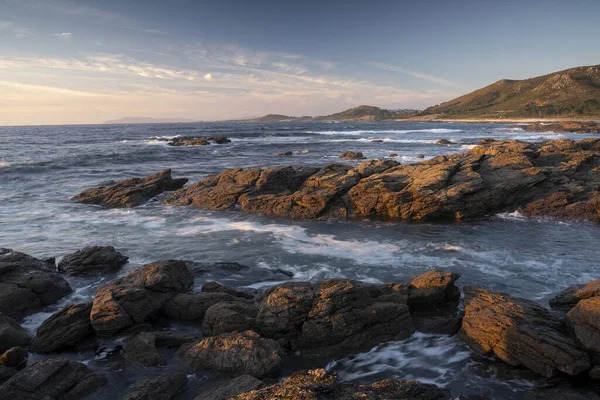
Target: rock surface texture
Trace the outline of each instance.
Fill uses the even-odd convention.
[[[155,196],[167,191],[172,191],[182,188],[188,180],[187,178],[172,179],[170,169],[166,169],[156,174],[143,178],[132,178],[116,183],[112,182],[107,185],[88,189],[74,196],[72,200],[79,203],[94,204],[114,208],[129,208],[138,206]]]
[[[71,289],[67,281],[56,272],[54,264],[34,258],[26,254],[8,249],[0,248],[0,313],[16,318],[38,311],[44,306],[54,303],[63,297],[71,293]]]
[[[549,216],[563,218],[584,219],[600,222],[600,139],[584,139],[579,141],[558,139],[537,143],[486,140],[466,153],[441,156],[416,164],[402,165],[380,163],[377,168],[369,168],[367,174],[361,173],[374,164],[370,160],[354,168],[339,164],[327,165],[321,168],[291,167],[232,169],[181,189],[164,201],[170,205],[189,205],[216,210],[240,209],[249,212],[296,218],[380,218],[396,220],[448,220],[478,218],[501,212],[519,211],[528,216]]]
[[[111,246],[91,246],[67,255],[58,263],[58,270],[63,273],[70,275],[87,275],[111,272],[117,270],[128,261],[128,257],[124,256],[118,252]]]
[[[38,329],[34,338],[30,346],[31,351],[37,353],[47,353],[72,346],[76,345],[83,339],[92,334],[93,330],[90,321],[91,303],[82,303],[66,307],[46,319]]]
[[[1,313],[0,314],[0,352],[4,352],[15,346],[26,346],[31,342],[31,337],[27,331],[14,319]]]
[[[162,375],[156,378],[141,380],[132,385],[122,400],[171,400],[176,398],[186,387],[188,380],[185,373],[173,373]]]
[[[591,369],[591,359],[564,330],[563,321],[538,304],[528,300],[515,298],[506,294],[488,291],[480,288],[466,286],[464,290],[465,294],[465,314],[459,336],[474,351],[480,354],[493,354],[510,365],[522,365],[546,377],[552,377],[562,372],[572,376]]]

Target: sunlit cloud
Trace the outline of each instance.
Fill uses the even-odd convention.
[[[212,81],[213,77],[211,73],[208,73],[203,76],[204,80],[208,81]]]

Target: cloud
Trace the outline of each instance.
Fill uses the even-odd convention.
[[[54,34],[54,36],[65,40],[70,40],[73,36],[74,35],[70,32],[64,32],[62,33],[58,33]]]
[[[213,76],[212,75],[211,73],[208,73],[203,76],[204,80],[208,81],[212,81]]]
[[[370,62],[366,64],[379,69],[386,71],[398,73],[407,75],[441,85],[455,88],[459,88],[458,85],[443,78],[438,77],[426,74],[419,72],[412,71],[405,68],[377,62]]]
[[[0,36],[3,34],[7,34],[16,38],[21,38],[26,37],[33,36],[32,32],[28,29],[18,26],[13,23],[9,21],[4,20],[0,20]]]

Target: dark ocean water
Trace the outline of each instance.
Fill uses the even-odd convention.
[[[380,158],[396,152],[398,161],[405,163],[417,162],[419,153],[428,158],[442,154],[464,152],[482,138],[537,140],[564,137],[582,139],[584,135],[532,134],[505,125],[421,123],[201,123],[191,124],[0,127],[0,245],[39,257],[60,256],[92,244],[112,245],[131,259],[121,274],[158,259],[177,258],[201,261],[236,261],[254,268],[249,274],[219,277],[225,284],[263,286],[277,283],[265,280],[262,270],[278,268],[293,272],[292,280],[318,280],[343,277],[372,282],[402,281],[436,266],[463,274],[458,284],[477,285],[546,303],[551,295],[567,286],[598,278],[600,227],[596,224],[526,219],[518,215],[498,215],[486,220],[455,223],[389,223],[366,221],[297,221],[231,212],[214,212],[190,208],[177,208],[161,205],[160,198],[132,210],[108,209],[72,203],[69,198],[84,189],[106,181],[151,174],[172,167],[174,176],[187,176],[192,182],[231,167],[291,165],[320,165],[340,161],[338,155],[345,150],[361,150],[367,158]],[[365,353],[329,364],[343,379],[365,382],[391,377],[422,380],[444,386],[457,394],[480,394],[496,398],[519,398],[522,392],[549,383],[525,371],[508,367],[491,359],[475,356],[455,337],[417,334],[408,341],[383,345]],[[123,366],[108,354],[119,344],[107,341],[105,351],[69,355],[109,374],[112,385],[91,398],[112,398],[132,382],[143,377],[157,375],[165,370]],[[90,300],[99,284],[114,277],[98,279],[70,279],[74,294],[41,313],[25,318],[25,326],[33,332],[48,315],[66,304]],[[195,147],[171,147],[156,138],[183,135],[218,135],[230,136],[232,144]],[[184,397],[193,397],[213,375],[191,377],[192,387]],[[172,356],[166,370],[177,370],[184,367]],[[457,145],[435,145],[439,138],[451,139]],[[294,156],[277,157],[282,151],[294,151]],[[197,329],[189,326],[172,326],[176,329]]]

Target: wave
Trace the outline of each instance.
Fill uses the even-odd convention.
[[[417,133],[447,133],[464,132],[459,129],[437,128],[431,129],[425,129],[403,130],[363,130],[341,131],[307,131],[306,133],[312,134],[327,135],[351,135],[374,134],[394,134]]]

